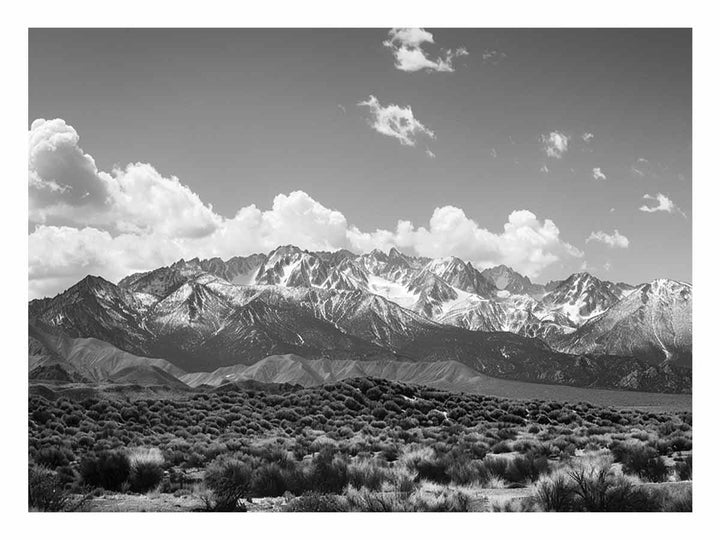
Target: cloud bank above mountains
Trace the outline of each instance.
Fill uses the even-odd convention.
[[[241,207],[233,217],[222,217],[177,178],[164,176],[149,164],[135,163],[107,172],[98,170],[93,158],[81,150],[77,131],[61,119],[33,121],[29,134],[29,218],[32,231],[29,236],[29,293],[31,298],[56,294],[88,274],[98,274],[115,282],[130,273],[169,264],[181,258],[246,255],[256,252],[268,252],[279,245],[292,244],[311,250],[335,250],[343,248],[359,253],[378,248],[384,250],[396,247],[405,253],[430,257],[457,256],[482,267],[505,263],[532,277],[536,277],[552,263],[583,258],[583,252],[562,239],[559,229],[550,219],[541,219],[527,209],[510,212],[501,232],[491,232],[455,206],[436,207],[426,226],[400,220],[394,230],[362,231],[348,222],[340,211],[328,208],[303,191],[277,195],[270,209],[263,210],[252,204]]]

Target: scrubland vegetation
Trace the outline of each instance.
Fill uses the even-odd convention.
[[[192,509],[212,511],[242,511],[255,508],[258,500],[270,501],[263,509],[301,511],[688,511],[691,501],[692,457],[692,416],[688,413],[658,413],[536,400],[524,401],[455,393],[365,377],[309,389],[245,390],[230,386],[213,391],[189,393],[172,398],[127,399],[120,396],[48,399],[33,394],[29,401],[29,508],[42,511],[82,510],[92,506],[94,500],[109,493],[150,498],[159,494],[192,500]]]

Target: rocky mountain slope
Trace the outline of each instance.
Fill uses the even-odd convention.
[[[574,332],[552,342],[557,349],[570,352],[596,353],[633,356],[659,365],[665,361],[690,368],[692,361],[692,288],[688,284],[666,280],[655,280],[636,289]]]
[[[394,249],[386,253],[377,250],[358,256],[346,251],[313,253],[285,245],[266,255],[220,259],[180,261],[167,267],[129,276],[116,285],[92,275],[55,297],[29,303],[30,324],[71,340],[93,338],[136,357],[164,359],[183,371],[209,373],[225,367],[253,365],[271,356],[293,355],[311,361],[324,359],[347,362],[457,362],[481,374],[526,381],[661,390],[683,387],[684,371],[691,366],[691,285],[663,280],[635,287],[600,280],[587,273],[575,274],[561,282],[541,286],[505,266],[480,271],[458,258],[430,259],[405,255]],[[154,366],[142,375],[152,380]],[[50,347],[45,356],[56,354],[56,348]]]

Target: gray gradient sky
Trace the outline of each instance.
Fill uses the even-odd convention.
[[[339,211],[349,226],[370,236],[377,228],[391,232],[403,251],[442,255],[448,240],[439,229],[465,225],[451,219],[428,224],[436,208],[455,206],[478,225],[477,241],[503,244],[476,250],[458,238],[458,255],[480,263],[520,261],[516,251],[536,242],[513,244],[517,237],[498,239],[513,210],[530,210],[539,221],[540,236],[552,234],[543,222],[552,219],[561,245],[530,257],[554,257],[517,264],[541,283],[584,268],[605,279],[637,283],[660,277],[691,281],[691,32],[687,30],[528,30],[427,28],[434,40],[415,47],[431,60],[444,56],[444,49],[467,49],[450,60],[455,71],[399,70],[393,56],[402,42],[387,47],[388,29],[324,30],[111,30],[31,30],[29,36],[29,127],[35,119],[63,119],[79,136],[78,147],[93,159],[101,178],[130,163],[149,163],[164,179],[174,176],[221,219],[232,219],[238,210],[253,204],[261,211],[271,210],[276,195],[302,191],[324,208]],[[53,294],[88,272],[100,273],[117,264],[92,252],[107,252],[120,234],[157,235],[160,226],[141,216],[138,234],[126,209],[103,217],[89,204],[65,201],[72,212],[58,210],[51,194],[80,193],[69,171],[52,172],[59,164],[42,154],[35,165],[44,183],[30,199],[30,295]],[[412,132],[415,147],[373,129],[373,107],[356,105],[374,95],[382,108],[392,104],[412,108],[413,118],[435,136]],[[83,255],[51,253],[63,234],[74,234],[88,226],[106,235],[99,246],[73,236]],[[409,240],[396,230],[399,219],[425,229]],[[216,217],[207,217],[212,224],[178,234],[198,239],[218,226]],[[387,235],[351,241],[346,247],[389,244]],[[138,254],[127,271],[163,261]],[[258,249],[256,244],[237,241],[237,254]],[[293,240],[292,234],[269,234],[267,242]],[[197,244],[185,243],[180,251],[187,257]],[[672,205],[645,198],[659,194],[671,201]],[[42,239],[31,236],[36,227],[44,227]],[[172,238],[179,229],[168,227],[162,233]],[[234,239],[230,243],[217,254],[231,253]],[[274,214],[262,218],[274,224]]]

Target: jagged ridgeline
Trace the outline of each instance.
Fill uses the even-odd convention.
[[[309,385],[356,376],[371,375],[430,385],[434,378],[467,391],[474,376],[577,386],[665,392],[690,392],[692,351],[692,285],[663,279],[635,286],[603,281],[587,273],[573,274],[563,281],[539,285],[504,265],[481,271],[456,257],[437,259],[407,256],[396,250],[356,255],[348,251],[310,252],[285,245],[269,253],[229,259],[190,260],[126,277],[116,285],[98,277],[89,276],[55,298],[30,301],[29,366],[31,379],[177,385],[221,384],[230,380],[254,380]]]

